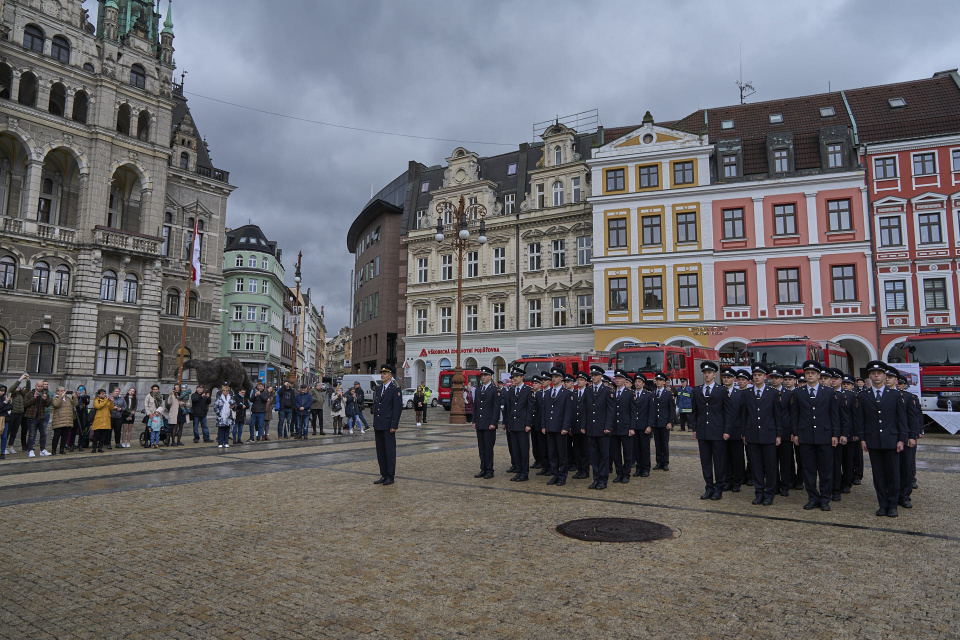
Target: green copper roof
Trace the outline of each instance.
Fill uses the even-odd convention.
[[[119,7],[116,1],[117,0],[107,0],[106,5],[107,8],[111,8],[118,9],[119,11]]]
[[[169,0],[168,3],[166,18],[162,32],[165,33],[173,34],[173,27],[174,27],[172,19],[172,0]]]

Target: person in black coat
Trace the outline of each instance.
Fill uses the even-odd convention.
[[[900,454],[900,491],[898,504],[908,509],[912,508],[912,502],[911,498],[916,476],[916,449],[918,441],[923,432],[923,415],[919,398],[914,394],[908,391],[908,381],[905,374],[898,371],[897,386],[904,398],[908,429],[908,438],[903,451]]]
[[[841,383],[842,402],[840,410],[846,413],[846,419],[849,427],[847,444],[842,446],[842,474],[840,478],[840,494],[850,494],[854,479],[858,451],[862,457],[862,451],[856,429],[856,418],[859,407],[859,401],[855,378],[848,374],[842,374]],[[838,484],[835,479],[835,489]]]
[[[563,486],[566,482],[567,472],[567,439],[572,418],[571,392],[563,383],[571,384],[574,378],[556,367],[551,370],[551,376],[553,385],[552,389],[544,394],[544,411],[541,429],[547,443],[548,451],[548,474],[552,475],[551,480],[546,484]]]
[[[534,461],[529,467],[542,471],[548,464],[545,440],[541,430],[542,426],[543,394],[547,390],[550,379],[548,371],[541,374],[534,374],[532,384],[535,409],[531,434],[531,448]]]
[[[603,383],[604,369],[597,365],[591,365],[590,370],[591,384],[585,388],[584,392],[586,416],[585,427],[594,482],[587,488],[601,490],[607,488],[610,460],[610,437],[613,427],[614,400],[612,390]]]
[[[847,439],[841,435],[842,428],[840,414],[840,397],[833,389],[821,383],[820,378],[823,367],[819,362],[808,360],[803,364],[804,376],[807,383],[804,388],[795,392],[793,396],[793,441],[802,461],[804,485],[808,495],[808,500],[803,509],[810,510],[819,507],[824,511],[830,511],[833,482],[833,448],[845,443]],[[819,490],[816,484],[819,477]]]
[[[827,373],[820,377],[826,385],[832,388],[838,395],[841,430],[841,436],[844,443],[833,448],[833,472],[832,501],[841,501],[844,453],[852,438],[852,425],[851,408],[842,387],[843,372],[837,368],[827,368]]]
[[[721,381],[730,399],[730,412],[726,427],[730,437],[724,442],[727,458],[726,466],[727,474],[723,481],[724,489],[734,492],[740,492],[745,476],[744,444],[742,438],[743,419],[741,402],[742,392],[736,385],[737,371],[730,366],[721,368]]]
[[[728,421],[732,421],[730,416],[731,406],[730,399],[726,389],[716,382],[716,376],[720,367],[712,361],[703,361],[700,366],[705,383],[693,388],[693,400],[691,418],[698,444],[702,471],[705,484],[705,492],[699,497],[703,499],[722,500],[723,481],[727,473],[725,440],[729,439],[730,435],[727,425]]]
[[[381,476],[374,484],[389,485],[394,484],[396,461],[396,432],[398,428],[403,407],[402,392],[398,385],[393,379],[395,368],[390,365],[383,365],[380,371],[382,384],[375,389],[372,409],[373,413],[377,455]]]
[[[652,424],[651,413],[653,409],[653,395],[646,387],[647,380],[642,370],[638,370],[634,376],[633,385],[633,399],[632,403],[634,427],[633,446],[633,456],[635,468],[634,476],[649,477],[651,466],[650,441],[652,430]]]
[[[572,415],[570,440],[572,441],[570,465],[576,467],[577,471],[572,477],[576,479],[584,479],[589,477],[589,454],[585,429],[586,421],[585,390],[589,380],[589,375],[581,370],[576,377],[576,384],[571,391]]]
[[[653,398],[651,406],[650,420],[651,424],[644,432],[648,433],[652,431],[656,448],[656,463],[655,470],[669,470],[669,435],[676,421],[676,406],[672,391],[668,385],[669,379],[662,371],[658,371],[653,375],[656,389],[653,393]],[[649,466],[649,457],[646,462]]]
[[[873,474],[874,485],[878,500],[879,508],[875,514],[879,517],[898,517],[897,507],[900,488],[900,468],[898,455],[905,447],[909,434],[906,411],[906,404],[901,393],[895,389],[888,389],[885,384],[887,365],[879,361],[871,361],[867,366],[870,386],[858,395],[859,409],[856,419],[856,428],[863,452],[869,453]]]
[[[511,456],[511,467],[515,473],[511,481],[523,482],[528,480],[529,472],[530,446],[530,432],[533,424],[534,406],[534,399],[532,389],[523,383],[524,370],[520,368],[514,368],[511,372],[511,381],[513,386],[505,388],[502,392],[504,427],[508,441],[512,443],[510,448]]]
[[[481,384],[475,393],[474,402],[473,425],[477,435],[478,446],[480,461],[480,472],[473,477],[490,479],[494,477],[494,448],[500,409],[499,393],[492,381],[493,369],[484,366],[480,368],[481,374]]]
[[[631,383],[629,375],[625,370],[617,369],[614,374],[613,411],[612,431],[610,441],[611,450],[610,454],[616,469],[616,476],[613,483],[628,483],[633,465],[633,454],[635,431],[633,407],[634,392],[627,386]]]
[[[746,444],[752,474],[755,498],[751,504],[768,506],[772,505],[777,483],[777,447],[787,435],[781,422],[780,397],[779,392],[766,384],[768,368],[763,364],[755,364],[753,368],[753,388],[746,391],[741,397],[744,420],[743,439]]]

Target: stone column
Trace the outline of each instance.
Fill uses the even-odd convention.
[[[65,99],[64,113],[64,117],[69,120],[72,120],[75,93],[75,89],[67,89]]]
[[[136,341],[136,359],[135,370],[129,372],[143,382],[154,382],[157,378],[157,351],[159,347],[159,321],[162,291],[162,275],[160,261],[146,262],[143,267],[143,277],[140,293],[140,307],[139,334],[130,338]]]
[[[42,166],[43,166],[42,160],[30,159],[27,163],[27,171],[25,179],[25,187],[22,196],[22,200],[21,217],[27,219],[36,219],[36,215],[41,187]]]
[[[752,197],[753,205],[754,233],[756,240],[756,248],[765,247],[765,234],[763,213],[763,197]]]
[[[756,274],[758,298],[758,317],[770,317],[768,303],[766,269],[766,258],[755,259],[756,267]],[[759,312],[762,310],[768,312],[762,316]]]
[[[827,315],[823,307],[823,294],[821,281],[820,260],[820,255],[816,256],[809,256],[810,268],[811,296],[812,307],[810,310],[810,315],[818,314],[823,316]]]
[[[22,74],[19,70],[13,70],[11,77],[10,98],[10,102],[17,102],[19,98],[20,79]]]
[[[98,312],[97,303],[99,299],[100,273],[102,265],[100,250],[81,250],[77,257],[78,267],[73,281],[75,303],[72,311],[69,343],[64,345],[67,349],[66,363],[68,375],[85,376],[94,376],[98,338],[97,334],[98,320]]]
[[[818,222],[816,199],[817,192],[805,193],[806,201],[807,226],[808,232],[808,244],[814,245],[819,243]]]

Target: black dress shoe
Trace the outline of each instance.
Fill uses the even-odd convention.
[[[623,477],[618,475],[615,479],[612,480],[613,483],[620,483],[623,481]]]
[[[842,497],[840,493],[833,493],[831,499],[833,501],[841,501]]]
[[[807,503],[803,506],[804,511],[805,510],[811,510],[817,508],[819,505],[815,502],[811,501]]]
[[[550,473],[550,469],[545,467],[540,469],[540,471],[538,471],[536,475],[541,476],[549,475]]]
[[[751,504],[755,505],[759,505],[763,503],[763,498],[758,496],[753,500]]]
[[[605,483],[601,483],[595,488],[598,490],[604,490],[607,488],[607,484]]]
[[[831,509],[830,504],[825,502],[826,503],[821,503],[820,507],[822,511],[831,511]]]
[[[899,502],[899,503],[903,508],[910,509],[912,508],[912,503],[910,499],[905,499]]]
[[[525,482],[529,479],[527,475],[517,476],[517,482]]]
[[[707,490],[700,497],[701,500],[707,500],[711,498],[714,492]]]
[[[897,508],[892,508],[887,510],[886,515],[887,517],[891,517],[894,518],[898,517],[898,512]]]
[[[530,468],[535,469],[539,469],[543,466],[539,461],[535,461],[534,463],[530,465]]]
[[[780,491],[780,495],[784,497],[788,497],[789,495],[789,489],[785,488],[781,488]]]
[[[579,472],[572,477],[575,479],[585,479],[589,477],[589,474],[584,472]]]
[[[722,491],[717,491],[712,494],[712,495],[710,499],[714,501],[717,501],[722,499]]]
[[[795,482],[791,488],[795,490],[798,490],[803,489],[803,483],[801,482]]]
[[[762,501],[763,506],[770,506],[773,504],[773,500],[771,498],[767,498]]]
[[[649,477],[650,473],[650,471],[649,470],[645,470],[641,472],[640,476],[643,477]]]
[[[662,466],[662,470],[667,471],[669,470],[669,465],[668,463],[664,463]]]
[[[379,480],[374,481],[374,484],[382,484],[386,481],[386,477],[384,476],[383,476],[378,479]]]
[[[547,483],[547,485],[554,485],[558,484],[559,480],[555,475],[554,477],[550,479]]]
[[[494,474],[491,472],[489,472],[483,475],[484,480],[485,479],[490,479],[494,477]]]
[[[735,493],[739,493],[741,490],[741,486],[739,485],[734,485],[730,490]]]
[[[914,489],[918,489],[918,484],[916,480],[914,478],[911,483],[911,488]]]
[[[860,478],[854,478],[852,482],[853,482],[853,485],[861,485],[862,481],[862,479]]]
[[[482,478],[485,476],[485,472],[483,471],[478,472],[480,473],[475,474],[474,478]]]
[[[564,479],[559,479],[556,484],[558,486],[563,486],[566,484],[566,480]]]
[[[885,517],[887,513],[886,509],[881,508],[876,511],[875,515],[879,517]]]
[[[639,477],[641,473],[641,471],[642,470],[638,469],[633,472],[635,473],[631,474],[635,477]]]
[[[385,487],[387,485],[391,485],[394,483],[394,479],[392,478],[388,478],[382,483]]]
[[[842,486],[841,491],[842,494],[847,494],[851,493],[851,488],[852,487],[844,485],[846,486]]]
[[[653,467],[653,470],[660,470],[662,469],[662,465],[659,463]]]
[[[599,484],[597,481],[595,481],[589,485],[588,488],[589,489],[597,489],[597,488]]]
[[[628,475],[624,475],[622,478],[621,482],[624,484],[626,484],[630,482],[630,476]]]
[[[506,471],[508,473],[516,473],[517,471],[515,465],[511,465]]]

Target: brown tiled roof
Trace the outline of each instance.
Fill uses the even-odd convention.
[[[634,125],[630,126],[623,126],[619,127],[605,128],[603,134],[603,139],[600,144],[607,144],[628,133],[633,130],[638,128],[641,125]]]
[[[860,141],[866,143],[921,138],[960,133],[960,89],[949,73],[939,73],[931,78],[845,91],[857,124]],[[892,109],[888,101],[892,98],[904,98],[906,106]]]

